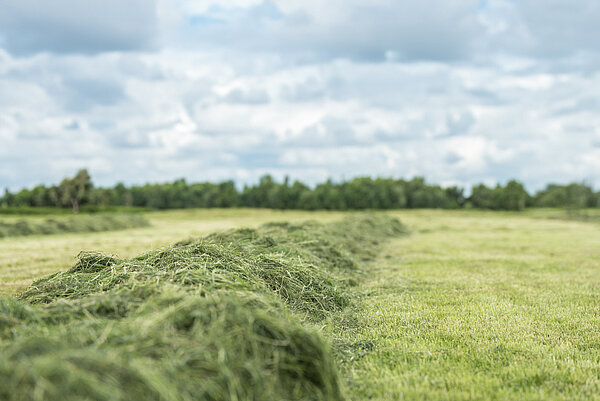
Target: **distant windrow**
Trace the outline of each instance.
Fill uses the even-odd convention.
[[[142,227],[146,227],[150,225],[149,221],[141,215],[94,215],[92,216],[80,216],[49,218],[37,221],[29,219],[11,220],[0,220],[0,238],[7,237],[11,237],[37,235],[46,235],[70,233],[76,233],[97,232],[119,230]]]

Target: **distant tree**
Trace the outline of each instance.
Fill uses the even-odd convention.
[[[494,209],[494,193],[493,189],[489,188],[483,184],[480,184],[473,187],[471,195],[469,199],[469,203],[475,208],[490,209]]]
[[[114,193],[114,197],[116,205],[123,206],[132,206],[133,202],[131,191],[127,189],[123,183],[118,183],[113,189]]]
[[[556,185],[552,184],[547,186],[544,190],[540,191],[535,195],[533,203],[535,206],[542,207],[558,207],[577,208],[594,207],[598,206],[596,197],[591,187],[581,184],[572,183],[568,185]]]
[[[446,197],[451,203],[453,208],[461,208],[465,205],[466,199],[464,193],[464,189],[456,186],[452,186],[445,189]]]
[[[346,209],[346,203],[341,193],[339,186],[335,185],[330,179],[327,182],[317,185],[313,192],[315,196],[316,205],[318,209],[335,210],[342,210]]]
[[[4,195],[2,199],[2,202],[0,202],[3,207],[7,207],[14,206],[14,195],[7,189],[5,189]]]
[[[282,209],[284,204],[282,194],[282,185],[275,182],[273,178],[269,175],[266,175],[260,178],[258,185],[254,186],[245,186],[241,196],[243,206],[265,208]]]
[[[304,191],[301,193],[298,201],[299,209],[306,210],[317,210],[322,208],[319,202],[315,191],[310,189]]]
[[[31,192],[31,196],[30,205],[33,206],[43,207],[44,206],[51,206],[51,202],[48,189],[43,185],[35,186]]]
[[[310,188],[306,185],[296,180],[286,191],[286,209],[304,209],[303,202],[302,204],[304,194],[311,192]]]
[[[49,187],[40,184],[32,189],[23,189],[14,194],[6,190],[0,200],[0,205],[5,207],[38,206],[71,207],[76,214],[82,204],[149,207],[157,209],[231,207],[238,206],[279,209],[332,210],[426,208],[458,208],[468,206],[485,209],[502,210],[521,210],[527,207],[564,207],[569,208],[600,207],[600,192],[594,192],[590,186],[576,183],[565,185],[549,185],[531,197],[519,182],[512,180],[504,186],[499,185],[489,188],[482,184],[473,187],[470,197],[466,199],[463,188],[453,187],[444,188],[426,183],[423,177],[415,177],[410,180],[383,178],[360,177],[338,183],[328,180],[311,188],[299,181],[291,182],[287,176],[281,184],[266,174],[254,185],[246,185],[242,191],[238,190],[233,181],[214,183],[209,182],[189,184],[183,178],[170,183],[137,185],[128,187],[120,183],[111,188],[94,188],[87,170],[80,170],[75,177],[64,179],[60,184]]]
[[[374,182],[375,195],[377,199],[376,203],[378,208],[383,209],[397,209],[406,207],[407,199],[404,188],[398,181],[391,179],[377,178]]]
[[[514,180],[510,180],[505,187],[498,185],[494,188],[489,188],[482,184],[473,187],[471,196],[469,200],[472,206],[477,208],[497,210],[523,210],[528,202],[529,196],[522,184]]]
[[[62,207],[71,207],[74,213],[78,213],[81,205],[89,201],[92,192],[93,186],[91,179],[86,169],[82,169],[72,178],[65,178],[58,187],[54,187],[51,193],[50,197],[54,198],[55,203]]]
[[[497,191],[495,209],[519,211],[524,209],[526,205],[529,196],[522,184],[514,180],[510,180],[504,188],[499,187],[495,190]]]
[[[409,181],[402,181],[407,195],[407,208],[449,208],[456,207],[455,201],[450,197],[448,192],[438,186],[430,185],[426,184],[424,178],[420,177],[416,177]]]

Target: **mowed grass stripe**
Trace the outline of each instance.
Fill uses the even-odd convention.
[[[380,258],[369,267],[371,273],[357,290],[363,293],[360,329],[351,334],[352,341],[375,344],[371,351],[342,365],[342,371],[348,382],[350,399],[491,400],[579,400],[600,399],[600,229],[597,224],[546,220],[506,214],[477,215],[423,212],[418,216],[398,213],[411,231],[411,236],[387,243]]]

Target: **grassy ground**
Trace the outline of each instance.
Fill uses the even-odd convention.
[[[421,399],[425,400],[514,399],[600,399],[600,224],[544,219],[543,211],[521,215],[496,213],[416,211],[396,214],[412,231],[413,235],[387,243],[382,259],[370,267],[369,277],[361,288],[364,305],[361,329],[350,334],[355,341],[374,345],[374,349],[359,360],[344,364],[343,373],[348,378],[351,399]]]
[[[411,235],[388,242],[377,260],[367,263],[356,291],[360,294],[359,323],[341,333],[336,322],[324,330],[337,341],[355,345],[352,354],[340,365],[350,399],[409,399],[444,400],[479,399],[600,399],[600,224],[594,219],[581,221],[564,219],[562,211],[542,211],[520,213],[461,211],[408,211],[394,212],[411,231]],[[105,233],[0,240],[0,292],[14,293],[35,278],[70,266],[76,253],[82,249],[100,249],[127,257],[189,237],[235,226],[255,226],[265,221],[334,220],[342,214],[243,210],[165,212],[149,214],[152,228]]]

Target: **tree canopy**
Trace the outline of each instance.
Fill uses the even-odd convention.
[[[526,207],[564,207],[569,208],[600,207],[600,194],[585,184],[551,185],[533,195],[529,194],[521,183],[512,180],[502,186],[489,187],[481,183],[473,187],[470,196],[466,196],[464,189],[455,186],[446,188],[428,183],[420,176],[410,180],[383,178],[360,177],[338,183],[328,180],[312,188],[299,181],[291,182],[289,178],[279,183],[269,175],[263,176],[256,185],[248,185],[239,190],[232,181],[217,183],[188,183],[183,178],[170,183],[137,185],[128,187],[121,183],[109,188],[95,188],[87,170],[83,169],[71,178],[66,178],[58,185],[48,187],[41,185],[14,193],[6,191],[0,199],[0,205],[16,207],[23,206],[36,206],[70,208],[76,213],[81,206],[134,206],[158,209],[247,207],[282,209],[319,210],[397,209],[410,208],[442,208],[447,209],[469,207],[497,210],[522,210]]]

